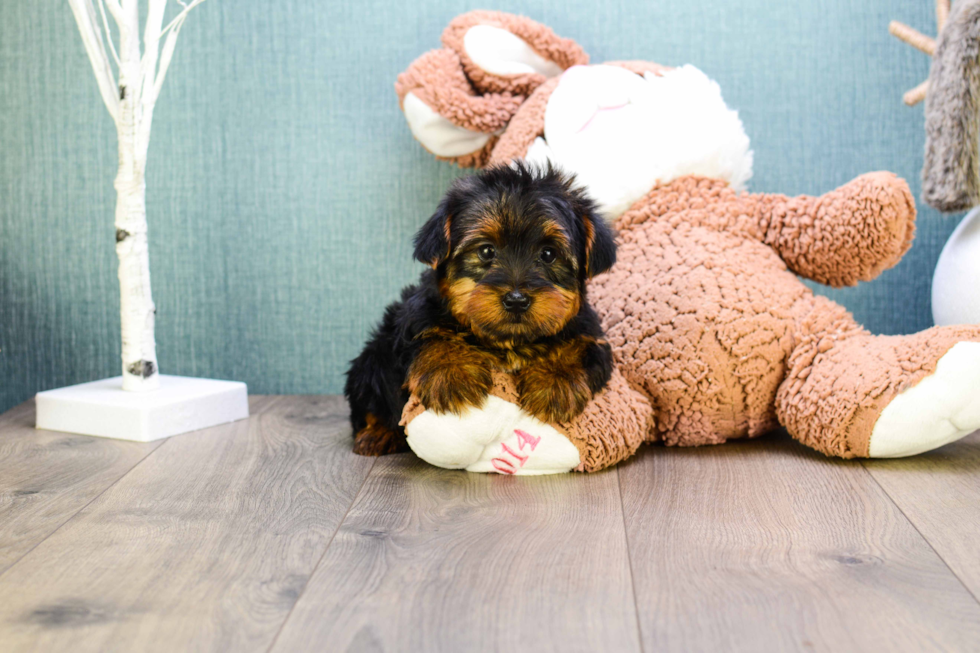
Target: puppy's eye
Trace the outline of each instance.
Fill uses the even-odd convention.
[[[494,259],[496,254],[495,249],[492,245],[482,245],[478,250],[478,255],[481,260],[485,262],[489,262]]]
[[[543,262],[547,264],[553,263],[557,257],[557,253],[555,249],[551,247],[544,247],[541,251],[540,257]]]

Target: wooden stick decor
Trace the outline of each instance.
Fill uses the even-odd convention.
[[[892,21],[889,25],[889,33],[901,40],[931,57],[935,53],[936,40],[898,21]],[[903,100],[907,105],[912,106],[924,100],[928,90],[928,79],[903,94]],[[950,10],[950,0],[936,0],[937,37],[942,30],[947,20]]]

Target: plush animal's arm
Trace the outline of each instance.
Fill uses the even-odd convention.
[[[436,466],[471,471],[523,475],[579,471],[592,472],[606,468],[631,456],[643,442],[657,440],[654,412],[648,399],[632,387],[618,371],[613,370],[606,388],[592,398],[581,413],[569,422],[545,423],[520,408],[519,394],[513,376],[495,371],[490,395],[481,408],[470,408],[459,415],[431,411],[414,393],[406,405],[402,417],[410,446],[419,457]]]
[[[860,281],[869,281],[898,262],[911,245],[914,234],[915,204],[907,183],[890,172],[875,172],[862,175],[835,190],[818,197],[802,196],[792,198],[774,194],[743,195],[737,200],[745,205],[738,207],[743,216],[750,216],[750,230],[765,243],[773,247],[790,269],[802,276],[821,283],[837,287],[854,285]]]

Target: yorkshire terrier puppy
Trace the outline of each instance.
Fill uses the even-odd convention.
[[[515,373],[522,408],[545,422],[563,422],[575,417],[610,378],[613,363],[610,346],[604,341],[599,319],[586,300],[586,280],[612,267],[617,252],[612,231],[597,214],[595,204],[572,184],[572,180],[555,169],[538,170],[519,163],[512,167],[502,165],[456,181],[414,240],[416,259],[429,265],[418,284],[403,289],[400,300],[388,306],[382,321],[348,371],[345,394],[350,404],[356,452],[365,455],[383,455],[407,450],[406,436],[399,422],[410,392],[416,392],[426,409],[459,414],[470,406],[481,406],[490,389],[493,369]]]

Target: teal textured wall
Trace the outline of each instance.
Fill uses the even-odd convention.
[[[391,89],[396,76],[414,57],[435,46],[446,22],[461,11],[490,5],[445,0],[332,2],[281,0],[275,3],[211,0],[196,10],[185,27],[156,113],[150,149],[147,198],[160,365],[164,373],[244,380],[254,393],[333,393],[341,390],[343,370],[383,308],[421,268],[410,260],[410,239],[457,171],[432,159],[411,138]],[[582,44],[594,60],[642,58],[669,64],[694,63],[720,82],[728,103],[739,110],[756,153],[752,190],[820,194],[869,169],[890,169],[909,180],[918,198],[923,142],[922,108],[905,108],[900,95],[927,75],[928,58],[887,35],[888,20],[900,19],[930,34],[935,30],[932,1],[772,0],[708,1],[538,0],[495,3],[494,8],[527,14]],[[113,228],[115,137],[66,2],[39,0],[0,6],[0,410],[16,404],[37,391],[118,374],[119,322]],[[902,263],[873,283],[830,293],[876,332],[903,333],[930,326],[929,286],[935,262],[958,217],[943,217],[921,206],[917,241]]]

